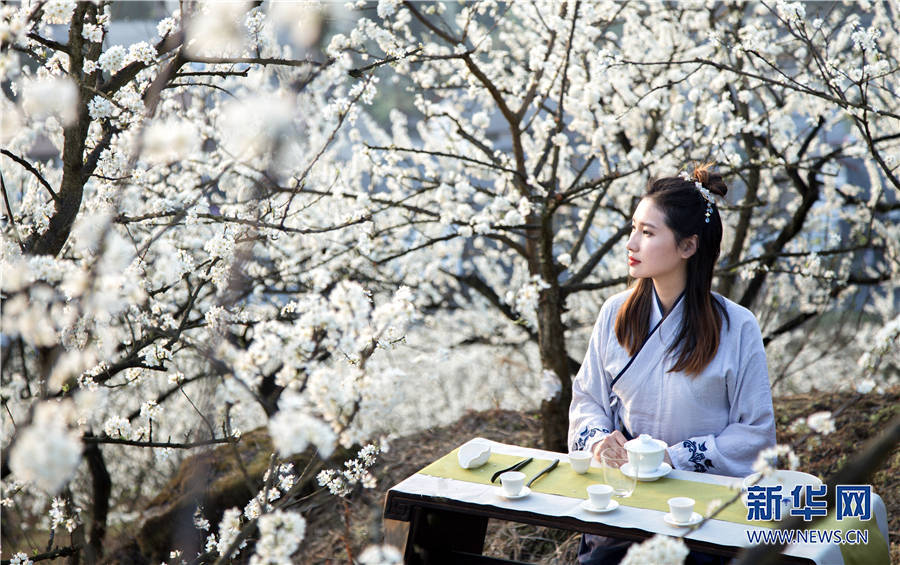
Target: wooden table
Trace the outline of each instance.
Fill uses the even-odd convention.
[[[607,514],[595,514],[566,510],[559,516],[536,510],[539,505],[555,504],[558,498],[560,505],[577,506],[580,501],[566,497],[536,493],[518,501],[506,501],[500,497],[488,495],[485,490],[493,487],[462,481],[434,477],[417,473],[392,488],[387,493],[384,510],[386,541],[400,548],[407,564],[516,563],[507,560],[483,556],[482,551],[489,518],[637,541],[652,537],[655,533],[684,534],[685,528],[678,529],[663,523],[662,512],[624,507]],[[746,526],[714,520],[683,539],[689,548],[716,555],[733,556],[749,543],[735,537],[745,538]],[[780,557],[782,563],[842,563],[839,548],[795,546]],[[494,452],[548,459],[559,458],[564,462],[566,455],[490,442]],[[673,471],[679,478],[724,484],[736,479],[681,471]],[[886,532],[886,513],[879,497],[880,512],[876,509],[882,532]]]

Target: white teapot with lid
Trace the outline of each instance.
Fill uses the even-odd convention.
[[[628,441],[624,444],[630,464],[635,473],[651,473],[657,470],[664,460],[667,444],[661,440],[654,439],[648,434],[641,434],[638,438]]]

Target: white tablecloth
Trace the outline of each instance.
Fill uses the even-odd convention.
[[[594,522],[674,536],[682,536],[687,528],[671,526],[662,520],[665,512],[630,507],[622,505],[614,511],[606,513],[593,513],[580,508],[583,500],[535,492],[522,499],[508,500],[498,495],[498,487],[421,474],[414,474],[391,489],[406,493],[440,497],[493,507],[532,512],[552,516],[570,516],[586,522]],[[754,529],[768,532],[768,528],[759,528],[713,519],[685,537],[692,539],[721,545],[743,547],[750,546],[746,531]],[[838,544],[808,543],[789,545],[784,554],[811,559],[820,565],[843,565],[843,559]],[[568,461],[565,454],[504,444],[480,438],[472,440],[491,443],[492,452],[517,456]],[[668,476],[677,479],[740,487],[740,479],[706,473],[673,470]],[[884,539],[888,540],[886,507],[879,495],[872,493],[872,511]],[[706,509],[696,508],[702,514]]]

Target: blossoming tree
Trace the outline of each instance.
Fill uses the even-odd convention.
[[[274,453],[258,476],[248,472],[239,450],[232,455],[257,494],[244,507],[192,518],[206,540],[199,557],[175,550],[172,561],[225,562],[255,536],[253,563],[283,562],[295,552],[306,528],[297,506],[305,476],[290,465],[291,456],[316,452],[319,458],[408,429],[416,411],[437,412],[436,402],[422,402],[444,365],[468,362],[477,346],[534,352],[541,369],[520,368],[520,381],[544,380],[543,421],[545,446],[562,449],[572,374],[601,301],[625,284],[624,241],[633,208],[649,175],[676,173],[692,162],[713,160],[732,181],[732,196],[721,207],[727,226],[718,290],[760,313],[776,378],[817,352],[797,336],[824,320],[834,327],[861,311],[868,316],[857,332],[866,378],[896,369],[898,204],[897,22],[890,5],[804,7],[799,4],[712,5],[579,2],[436,4],[380,1],[374,15],[361,11],[353,31],[331,37],[323,55],[312,50],[321,32],[322,9],[302,3],[196,5],[160,21],[154,42],[109,46],[110,4],[49,0],[2,7],[2,178],[4,199],[2,292],[4,537],[9,516],[27,533],[49,507],[51,535],[41,558],[80,553],[88,563],[100,559],[108,525],[126,522],[134,501],[164,484],[184,455],[217,444],[239,447],[246,431],[265,426]],[[342,469],[322,472],[320,484],[343,497],[357,484],[369,485],[377,446],[369,445]],[[388,126],[369,110],[383,84],[410,93],[390,111]],[[399,362],[418,334],[440,342],[421,346],[430,364]],[[35,144],[53,147],[53,160],[34,157]],[[832,356],[816,362],[847,370],[846,360]],[[481,391],[460,388],[465,403]],[[487,366],[475,375],[483,382],[493,377]]]
[[[714,161],[731,182],[733,195],[721,206],[727,226],[717,290],[760,314],[777,380],[803,352],[795,338],[829,315],[871,312],[877,321],[858,332],[862,343],[892,343],[898,331],[896,299],[898,182],[897,24],[888,5],[824,7],[810,15],[802,4],[728,6],[685,2],[670,6],[595,2],[502,3],[478,2],[449,13],[445,4],[380,2],[377,21],[362,18],[353,33],[332,38],[331,50],[350,49],[362,58],[355,75],[360,81],[370,72],[407,88],[417,120],[395,110],[391,128],[360,143],[372,165],[342,180],[357,189],[374,184],[382,201],[404,202],[372,217],[374,244],[363,251],[384,278],[436,296],[436,308],[485,310],[487,322],[460,327],[457,342],[511,341],[509,327],[518,328],[519,341],[536,343],[547,390],[542,406],[545,446],[563,450],[571,382],[582,352],[569,344],[592,325],[602,298],[623,288],[626,272],[624,246],[633,209],[650,175],[674,174],[699,161]]]
[[[346,86],[347,59],[318,57],[310,50],[322,28],[319,11],[304,4],[197,6],[159,21],[155,42],[108,46],[110,2],[48,1],[2,7],[3,73],[9,89],[3,100],[3,421],[4,533],[26,529],[25,534],[7,538],[31,547],[18,558],[38,560],[78,553],[90,563],[101,558],[108,525],[122,523],[133,499],[160,489],[184,454],[218,444],[235,446],[233,454],[255,498],[218,516],[196,514],[195,525],[208,533],[201,561],[226,560],[241,550],[256,531],[254,562],[281,562],[296,551],[305,527],[296,505],[309,478],[291,467],[290,458],[307,452],[327,460],[337,446],[348,448],[391,431],[388,414],[397,401],[389,383],[400,376],[379,354],[399,342],[414,312],[410,291],[399,287],[386,294],[363,287],[343,230],[367,220],[368,210],[323,197],[334,186],[333,169],[348,145],[339,132],[372,94],[369,80]],[[367,471],[379,449],[372,444],[341,472],[325,473],[320,481],[339,496],[373,480]],[[265,474],[257,472],[239,449],[243,432],[266,425],[274,452]],[[50,538],[42,552],[28,533],[46,506],[51,506]],[[51,161],[34,160],[32,147],[47,143],[57,152]]]

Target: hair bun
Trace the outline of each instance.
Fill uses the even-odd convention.
[[[727,194],[728,188],[724,181],[722,176],[712,170],[713,162],[708,162],[696,166],[693,171],[692,177],[702,184],[704,188],[717,195],[723,197]]]

